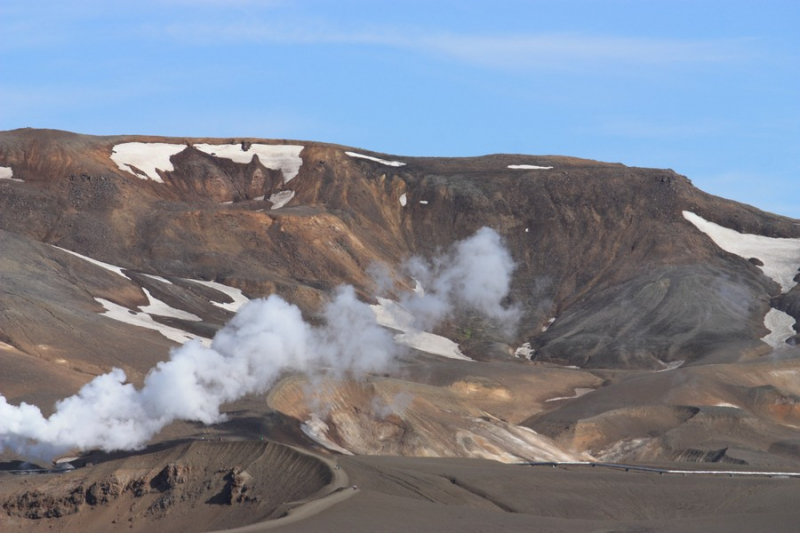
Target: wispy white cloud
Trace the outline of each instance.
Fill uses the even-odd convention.
[[[587,64],[608,63],[632,65],[655,65],[712,63],[734,61],[751,54],[738,41],[706,40],[676,40],[606,36],[593,36],[570,34],[547,34],[508,36],[477,36],[446,34],[425,37],[417,41],[426,48],[461,60],[490,66],[510,68],[566,66],[572,64],[583,66]]]
[[[264,23],[256,21],[224,24],[190,23],[177,22],[162,28],[149,28],[152,34],[164,35],[188,45],[224,44],[341,44],[381,46],[410,50],[492,68],[513,69],[548,68],[568,69],[610,65],[637,66],[658,66],[738,62],[755,56],[751,40],[743,39],[690,40],[551,33],[512,35],[488,35],[410,31],[393,28],[383,28],[366,31],[330,28],[324,24],[305,21],[301,26],[279,22]]]
[[[659,38],[579,33],[539,32],[524,33],[450,32],[440,28],[419,26],[411,28],[386,22],[336,22],[315,15],[313,9],[291,0],[123,0],[111,3],[100,0],[75,0],[67,4],[51,4],[34,17],[30,3],[17,0],[9,7],[2,8],[5,12],[0,39],[6,49],[49,46],[59,43],[90,42],[100,32],[104,43],[129,44],[133,39],[155,42],[167,39],[185,46],[249,45],[257,44],[308,45],[345,44],[399,49],[466,64],[514,71],[538,69],[573,70],[613,66],[630,67],[660,67],[676,65],[701,65],[736,62],[763,55],[758,50],[757,41],[742,38],[718,39]]]
[[[266,23],[256,22],[239,22],[223,24],[201,22],[197,23],[178,22],[162,26],[151,25],[144,28],[151,38],[165,36],[187,45],[211,45],[226,44],[230,45],[245,44],[329,44],[337,43],[350,44],[367,44],[398,45],[402,43],[401,38],[388,32],[369,31],[355,32],[334,30],[309,20],[300,25],[296,25],[279,22]]]

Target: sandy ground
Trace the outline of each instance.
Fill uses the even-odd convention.
[[[797,480],[768,478],[760,479],[673,476],[608,470],[589,467],[534,468],[523,466],[501,466],[486,461],[433,459],[369,458],[345,458],[341,462],[361,488],[353,497],[302,521],[286,525],[278,530],[298,532],[333,531],[533,531],[566,532],[603,531],[789,531],[795,527],[800,516]]]
[[[64,474],[18,476],[0,471],[0,493],[6,513],[0,514],[0,531],[219,531],[223,533],[292,532],[427,531],[468,533],[489,531],[598,532],[701,532],[792,531],[800,519],[800,478],[768,477],[665,474],[582,465],[505,465],[486,460],[373,456],[335,456],[268,442],[252,441],[188,441],[158,445],[149,451],[114,457],[89,456],[98,463]],[[69,509],[70,498],[57,499],[58,494],[73,495],[79,486],[86,488],[81,494],[101,495],[95,486],[104,487],[100,500]],[[4,515],[24,509],[36,512],[56,503],[64,517],[35,519]],[[142,494],[132,494],[138,477],[148,481]],[[725,470],[750,470],[728,465]],[[694,469],[709,469],[699,463]]]

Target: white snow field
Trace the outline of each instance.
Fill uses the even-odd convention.
[[[191,313],[175,308],[156,298],[147,289],[142,288],[149,301],[148,305],[139,308],[138,313],[101,298],[95,298],[106,310],[103,315],[118,321],[158,331],[164,336],[169,339],[182,344],[189,340],[197,339],[207,346],[211,344],[210,340],[182,330],[162,324],[154,320],[153,315],[171,317],[191,321],[202,321],[200,317]],[[219,283],[196,280],[186,280],[213,288],[230,296],[235,302],[225,304],[212,301],[212,305],[234,312],[250,300],[239,290]]]
[[[398,331],[404,332],[413,330],[414,316],[398,303],[390,299],[378,297],[378,305],[370,305],[376,317],[376,322],[381,326]]]
[[[280,145],[252,144],[247,151],[243,150],[240,144],[213,145],[209,144],[197,144],[193,147],[216,157],[229,159],[235,162],[246,164],[251,162],[254,155],[258,155],[261,164],[270,169],[280,170],[283,174],[285,184],[297,175],[302,164],[302,159],[299,155],[304,147],[295,145]],[[111,158],[121,169],[140,177],[143,172],[148,178],[160,183],[164,183],[156,170],[169,171],[175,170],[169,158],[188,148],[184,144],[132,142],[115,145],[112,150]],[[140,172],[135,171],[132,167],[136,167]]]
[[[23,182],[25,180],[13,178],[13,169],[10,167],[6,167],[0,166],[0,179],[19,182]]]
[[[253,143],[247,151],[243,150],[241,144],[224,144],[220,145],[208,144],[196,144],[192,147],[216,157],[228,159],[236,163],[247,164],[251,162],[254,155],[258,155],[259,160],[263,166],[275,170],[280,170],[283,174],[283,182],[287,183],[296,177],[303,162],[300,153],[304,147],[299,145],[274,145]]]
[[[541,166],[525,164],[517,164],[513,165],[509,165],[506,167],[510,169],[521,170],[543,170],[552,169],[552,166]]]
[[[706,234],[722,249],[747,259],[758,258],[764,265],[758,267],[769,277],[780,285],[784,294],[797,284],[793,279],[797,275],[800,264],[800,238],[774,238],[758,235],[741,233],[706,220],[692,212],[683,211],[683,216],[701,231]]]
[[[402,207],[405,207],[407,204],[407,197],[406,193],[403,193],[399,198],[399,202]]]
[[[376,322],[382,326],[400,332],[394,336],[395,342],[424,352],[453,359],[471,361],[472,359],[461,353],[457,343],[445,337],[426,332],[420,331],[413,327],[414,317],[406,309],[396,302],[385,298],[378,298],[378,305],[370,306],[376,317]]]
[[[139,308],[141,312],[151,315],[156,315],[175,318],[190,321],[203,321],[200,317],[192,313],[175,308],[165,302],[154,297],[149,290],[142,288],[149,301],[148,305]]]
[[[122,268],[117,266],[102,262],[67,249],[62,248],[55,246],[52,247],[67,253],[77,257],[83,260],[91,263],[111,272],[115,273],[127,279],[130,279],[122,272]]]
[[[216,306],[235,313],[241,307],[245,304],[250,301],[239,289],[215,282],[191,279],[185,280],[188,281],[206,286],[212,288],[229,296],[234,301],[230,303],[221,303],[213,301],[211,303]]]
[[[405,166],[406,163],[398,161],[391,161],[385,160],[375,157],[348,151],[344,153],[351,157],[356,158],[360,158],[368,160],[392,167],[396,167]]]
[[[794,325],[796,321],[793,317],[784,312],[774,308],[771,308],[764,317],[764,325],[771,332],[761,339],[761,340],[775,349],[786,348],[786,340],[795,335]]]
[[[394,340],[398,343],[415,349],[423,352],[448,358],[467,361],[472,361],[472,359],[461,353],[457,343],[445,337],[426,332],[418,331],[411,331],[395,335]]]
[[[116,145],[112,148],[111,158],[119,168],[141,178],[143,173],[150,179],[160,183],[164,182],[156,170],[169,171],[175,170],[169,158],[183,151],[187,146],[183,144],[130,142]],[[136,171],[131,167],[136,167],[141,173]]]
[[[285,206],[295,195],[295,191],[291,190],[283,190],[285,191],[276,192],[270,196],[269,200],[272,204],[271,210],[279,209]]]
[[[117,321],[157,331],[167,338],[181,344],[193,339],[197,338],[206,344],[210,344],[210,340],[199,337],[191,333],[156,322],[151,315],[144,311],[134,312],[126,307],[118,305],[110,301],[100,298],[94,299],[103,306],[105,311],[102,315]],[[162,302],[158,301],[155,305],[151,304],[146,307],[150,308],[154,307],[161,311],[157,314],[165,315],[163,313],[169,309],[180,312],[180,310],[175,309]]]
[[[148,304],[134,311],[101,298],[94,299],[104,307],[105,311],[102,315],[118,321],[158,331],[167,338],[181,344],[189,340],[197,338],[206,345],[210,345],[210,340],[179,329],[164,325],[154,320],[153,315],[171,317],[189,321],[202,321],[200,317],[192,313],[175,308],[165,302],[154,297],[148,289],[141,287],[148,300]],[[186,280],[213,288],[231,297],[235,301],[225,304],[211,301],[215,306],[234,312],[250,300],[239,290],[219,283],[197,280]],[[57,249],[72,255],[132,281],[123,271],[121,267],[102,262],[66,249],[52,246]],[[150,278],[168,284],[173,284],[168,280],[158,276],[143,274]]]

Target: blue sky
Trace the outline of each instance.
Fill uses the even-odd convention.
[[[568,155],[640,166],[670,168],[688,176],[700,189],[800,219],[800,1],[608,0],[494,1],[238,0],[3,0],[0,4],[0,128],[45,127],[92,134],[141,134],[224,137],[247,136],[332,142],[398,155],[469,156],[500,152]]]

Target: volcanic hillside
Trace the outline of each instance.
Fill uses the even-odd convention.
[[[331,319],[319,314],[340,285],[350,285],[407,351],[384,370],[322,377],[288,371],[267,394],[250,395],[228,406],[229,421],[207,427],[192,421],[169,424],[154,440],[165,442],[179,438],[271,439],[337,453],[562,461],[719,462],[756,467],[800,468],[800,366],[795,325],[800,315],[800,222],[706,194],[677,173],[559,156],[497,155],[469,158],[422,158],[393,156],[330,144],[245,138],[215,139],[80,135],[58,131],[25,129],[0,133],[0,394],[12,405],[28,402],[51,414],[56,401],[71,395],[90,380],[117,367],[139,388],[150,370],[188,339],[207,344],[247,301],[276,294],[297,307],[314,328]],[[515,315],[500,321],[460,304],[431,331],[418,331],[399,303],[410,293],[428,290],[405,266],[412,256],[434,261],[483,228],[494,230],[514,262],[509,291],[501,305]],[[25,459],[6,450],[5,461]]]

